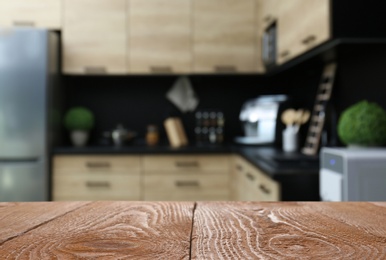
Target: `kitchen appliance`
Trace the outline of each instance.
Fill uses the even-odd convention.
[[[56,33],[40,29],[22,28],[7,29],[1,28],[0,33],[0,201],[42,201],[49,200],[49,147],[55,138],[50,122],[56,118],[59,122],[58,111],[52,108],[54,103],[52,99],[58,77],[58,37]]]
[[[321,151],[320,187],[320,195],[322,200],[327,201],[386,201],[386,148],[359,148],[355,149],[345,148],[327,148],[323,147]]]
[[[276,65],[277,51],[277,21],[273,22],[268,26],[266,28],[263,33],[262,40],[261,49],[262,47],[262,57],[263,63],[266,69],[270,69],[275,67]]]
[[[288,100],[287,95],[265,95],[246,101],[243,105],[239,117],[239,118],[242,123],[245,136],[241,137],[236,137],[235,140],[236,143],[247,144],[261,144],[274,143],[276,136],[276,129],[278,116],[280,105],[284,102]]]

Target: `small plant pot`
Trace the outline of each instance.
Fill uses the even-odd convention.
[[[86,131],[79,130],[75,130],[71,132],[71,140],[73,145],[77,147],[81,147],[85,146],[87,142],[89,137],[89,133]]]

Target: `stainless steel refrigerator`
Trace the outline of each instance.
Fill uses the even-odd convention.
[[[28,28],[20,28],[8,29],[0,28],[0,35],[0,201],[42,201],[49,200],[49,154],[50,144],[53,138],[50,124],[55,118],[55,112],[52,108],[52,94],[57,84],[58,72],[58,34],[47,30]]]

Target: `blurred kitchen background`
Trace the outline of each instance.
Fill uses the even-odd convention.
[[[349,107],[365,99],[386,109],[386,58],[385,3],[359,1],[299,0],[112,0],[55,0],[37,1],[0,1],[0,96],[0,156],[0,201],[71,200],[250,200],[254,201],[361,200],[386,200],[384,191],[366,195],[371,183],[349,192],[347,148],[337,134],[338,118]],[[292,110],[310,113],[296,134],[297,142],[288,150],[283,150],[283,131],[287,128],[282,119],[284,111]],[[315,115],[316,101],[322,106],[324,120],[313,152],[304,152],[311,121]],[[372,179],[384,184],[386,167],[382,162],[384,143],[376,144],[380,160]],[[70,136],[77,124],[89,133],[84,144],[75,145]],[[321,198],[321,171],[328,168],[327,180],[331,187]],[[330,84],[332,93],[327,100],[317,100],[322,84]],[[241,118],[248,102],[255,104],[246,120]],[[336,147],[337,153],[332,152],[322,159],[322,147]],[[330,64],[336,66],[331,77],[326,82],[325,69]],[[68,115],[69,110],[80,107],[87,116]],[[185,111],[168,96],[172,90],[175,99],[183,105],[192,105]],[[16,94],[9,94],[13,84],[21,86]],[[39,122],[39,128],[30,128],[32,118]],[[16,141],[14,134],[20,127],[24,129]],[[273,133],[273,138],[262,136],[262,132]],[[11,121],[18,121],[16,129],[10,127]],[[369,170],[365,168],[358,175],[358,179]],[[216,115],[215,124],[210,121],[212,114]],[[37,110],[36,103],[45,104]],[[34,54],[33,46],[41,51]],[[337,166],[340,159],[345,166]],[[14,100],[12,108],[7,101]],[[38,75],[46,79],[35,80]],[[41,70],[36,69],[41,62]]]

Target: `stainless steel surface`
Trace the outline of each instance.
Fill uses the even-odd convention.
[[[49,117],[54,116],[48,114],[49,100],[49,95],[55,83],[58,71],[57,60],[57,35],[41,29],[27,28],[14,28],[12,29],[0,29],[0,201],[25,201],[48,200],[49,196],[48,177],[48,142],[52,140],[48,125]]]
[[[113,130],[111,134],[112,136],[113,143],[117,146],[120,146],[125,144],[125,142],[127,142],[131,140],[131,139],[135,137],[135,133],[130,131],[123,127],[123,126],[124,125],[118,124],[117,128]]]
[[[4,162],[0,163],[0,201],[41,201],[46,199],[48,195],[47,184],[48,186],[45,170],[45,166],[43,162],[35,161],[29,162]]]

